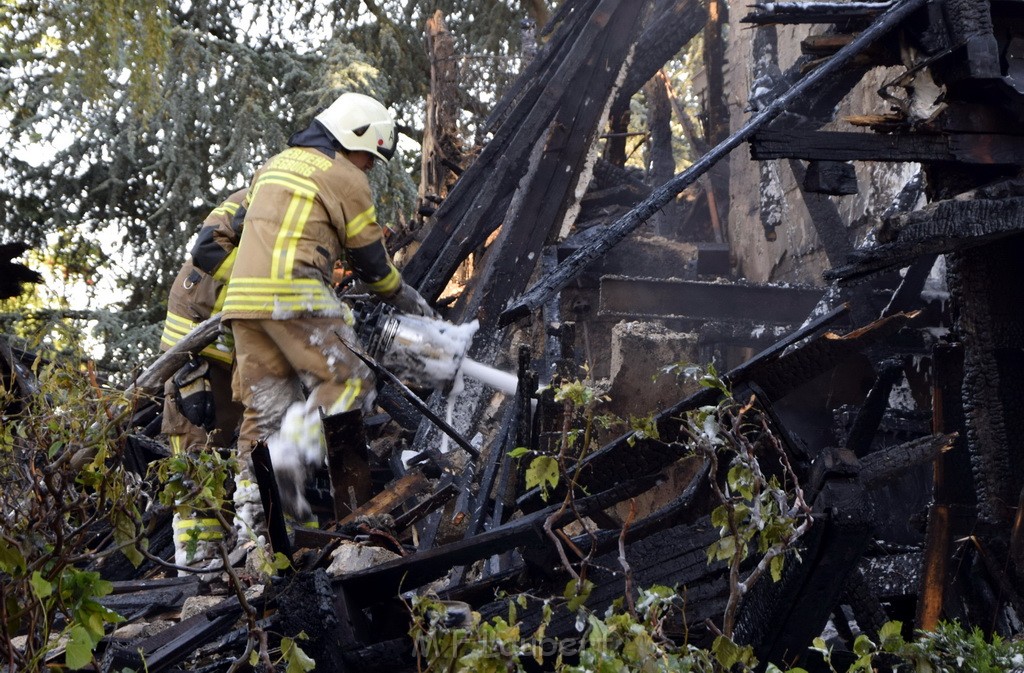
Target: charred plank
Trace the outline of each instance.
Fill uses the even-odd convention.
[[[782,579],[776,583],[761,581],[754,585],[742,604],[736,630],[736,641],[752,645],[759,660],[794,664],[804,657],[813,638],[819,635],[840,599],[846,579],[854,572],[870,540],[871,516],[862,487],[852,482],[833,480],[827,484],[814,503],[815,524],[804,538],[805,547],[800,553],[802,560],[789,559],[785,566]]]
[[[893,219],[891,225],[890,241],[852,253],[846,265],[826,272],[825,278],[847,282],[875,273],[909,265],[919,257],[967,250],[1024,231],[1024,197],[1013,197],[1002,199],[948,200],[937,202],[924,209]]]
[[[757,24],[776,24],[841,23],[851,21],[865,22],[873,20],[894,5],[893,1],[885,2],[860,2],[847,4],[828,2],[778,2],[758,3],[754,5],[756,11],[744,17],[741,22]]]
[[[881,450],[871,454],[861,459],[861,481],[868,488],[874,488],[900,476],[912,467],[932,461],[942,453],[951,449],[958,436],[956,432],[951,434],[937,434]]]
[[[792,324],[801,322],[820,300],[823,291],[819,288],[790,285],[783,286],[737,282],[728,284],[668,279],[605,276],[601,278],[600,314],[611,316],[676,317],[699,320],[740,320],[763,324]]]
[[[756,160],[791,158],[810,160],[841,161],[934,162],[955,162],[969,164],[985,164],[1024,165],[1024,137],[1004,134],[941,134],[909,133],[884,135],[871,133],[832,131],[792,131],[773,128],[757,132],[750,142],[751,157]]]
[[[418,553],[338,578],[337,583],[346,591],[348,598],[357,604],[397,595],[400,586],[403,590],[414,588],[441,576],[454,566],[468,564],[489,556],[533,542],[547,543],[542,527],[547,518],[561,509],[561,505],[554,505],[470,538]],[[563,512],[553,521],[553,529],[563,526],[578,515],[585,516],[590,512],[605,509],[627,498],[650,489],[656,479],[646,477],[620,482],[617,486],[601,493],[577,500],[573,511]]]

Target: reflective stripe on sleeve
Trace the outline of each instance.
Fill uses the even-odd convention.
[[[388,274],[383,278],[377,281],[366,284],[370,290],[381,295],[389,295],[398,289],[402,279],[400,273],[394,266],[390,266]]]
[[[222,282],[226,282],[230,277],[231,273],[237,254],[237,248],[233,248],[228,254],[220,263],[213,274],[213,278]]]
[[[350,240],[356,237],[369,225],[376,221],[375,207],[373,205],[365,211],[359,214],[347,222],[346,227],[346,237]]]
[[[180,316],[168,311],[165,319],[164,328],[161,338],[161,343],[169,348],[172,347],[195,328],[197,324],[187,318]]]

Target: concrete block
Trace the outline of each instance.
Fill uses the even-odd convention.
[[[697,334],[671,331],[657,322],[624,321],[616,324],[612,329],[610,379],[608,394],[611,398],[609,407],[612,412],[625,419],[631,415],[642,417],[666,408],[692,392],[694,386],[672,374],[657,375],[666,366],[678,362],[695,362],[698,354]]]
[[[358,571],[396,559],[400,557],[395,553],[380,547],[347,541],[343,541],[337,550],[333,551],[331,563],[327,570],[328,575],[337,576],[347,573]]]

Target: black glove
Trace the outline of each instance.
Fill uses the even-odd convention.
[[[175,399],[182,414],[189,422],[208,431],[214,429],[215,421],[214,399],[209,377],[209,364],[205,358],[195,358],[183,365],[175,374],[173,378],[175,389]]]
[[[419,293],[414,288],[403,281],[398,291],[386,299],[387,302],[403,313],[437,319],[439,317],[437,313]]]

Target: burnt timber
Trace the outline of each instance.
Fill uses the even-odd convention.
[[[852,648],[851,622],[866,632],[893,618],[923,629],[952,618],[1007,637],[1019,636],[1024,555],[1024,446],[1024,313],[1013,299],[1024,295],[1018,261],[1024,253],[1024,134],[1024,77],[1015,67],[1022,14],[1015,3],[960,2],[826,3],[772,3],[752,15],[762,48],[772,50],[775,23],[835,23],[828,44],[785,73],[770,63],[762,74],[775,85],[745,127],[717,141],[692,167],[655,189],[626,180],[581,199],[581,208],[626,200],[628,212],[584,231],[566,257],[553,247],[608,101],[579,97],[581,88],[605,91],[614,102],[635,92],[660,65],[644,61],[614,89],[631,43],[664,45],[666,25],[682,47],[705,23],[696,3],[655,2],[646,16],[635,2],[583,0],[562,3],[546,47],[491,115],[492,141],[456,181],[430,221],[422,246],[406,268],[408,277],[433,299],[464,260],[502,226],[482,258],[481,269],[448,315],[480,318],[490,353],[503,340],[502,326],[534,317],[548,347],[541,358],[522,350],[519,395],[503,400],[498,429],[462,463],[432,447],[428,422],[421,423],[410,443],[420,462],[410,473],[393,454],[385,461],[393,496],[371,500],[372,515],[394,514],[392,528],[345,520],[333,529],[288,537],[282,521],[273,522],[274,547],[319,547],[295,581],[280,580],[258,605],[281,633],[319,627],[316,650],[339,671],[413,669],[399,595],[447,580],[442,594],[491,616],[503,611],[494,590],[559,591],[569,577],[543,530],[545,522],[568,537],[578,516],[593,524],[593,608],[602,609],[623,591],[615,547],[621,542],[638,583],[671,585],[686,593],[688,624],[720,616],[729,589],[722,563],[707,564],[707,548],[718,536],[710,521],[709,467],[688,453],[685,413],[718,400],[718,390],[704,388],[652,413],[658,437],[625,433],[606,442],[574,468],[575,509],[567,513],[535,491],[522,492],[516,466],[506,455],[513,446],[537,447],[561,420],[551,400],[525,393],[579,365],[573,321],[561,319],[558,292],[594,273],[602,312],[633,317],[661,316],[729,324],[740,316],[784,326],[788,333],[723,374],[736,396],[754,404],[779,439],[814,512],[815,524],[779,583],[759,582],[741,605],[736,636],[765,662],[816,667],[806,647],[831,622],[843,623],[836,645]],[[744,142],[758,161],[786,159],[828,255],[830,289],[772,288],[692,279],[623,277],[594,270],[622,239]],[[923,69],[944,87],[944,107],[926,119],[913,118],[908,107],[864,130],[828,130],[836,102],[874,65],[891,65],[902,41],[915,45]],[[137,663],[140,650],[150,671],[172,670],[200,646],[237,647],[242,606],[231,598],[157,636],[108,644],[106,671]],[[857,248],[828,195],[852,194],[857,188],[852,162],[921,163],[920,174],[878,218],[871,241]],[[150,605],[173,610],[197,591],[194,582],[147,584],[122,576],[107,605],[142,616]],[[395,556],[374,566],[329,577],[323,572],[330,551],[356,540],[389,548]],[[668,484],[681,465],[689,477],[686,485],[626,529],[614,506]],[[5,346],[0,352],[5,375],[31,395],[31,379],[17,353]],[[951,296],[934,302],[921,292],[933,267],[942,271]],[[908,412],[893,402],[902,383],[927,411]],[[260,471],[267,510],[276,510],[272,472]],[[161,378],[159,366],[140,378],[137,389],[152,395]],[[579,638],[564,615],[550,627],[556,638]],[[696,627],[688,635],[696,644],[708,644],[712,630]],[[495,400],[477,390],[473,417]],[[766,238],[776,229],[767,212],[762,214]],[[525,626],[538,622],[538,608],[522,615]]]

